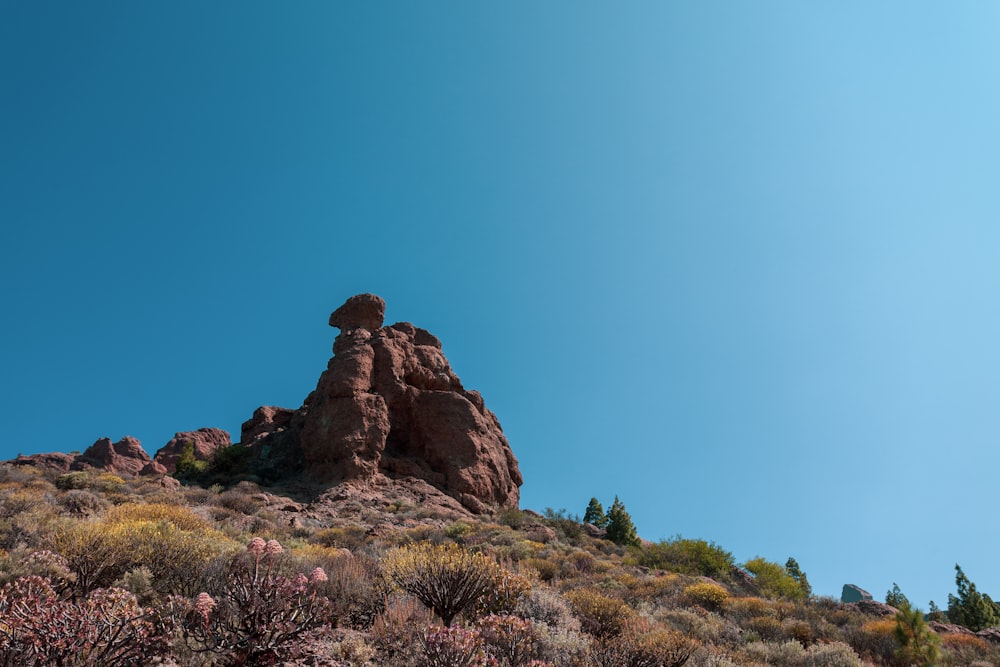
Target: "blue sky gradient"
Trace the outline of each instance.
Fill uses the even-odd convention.
[[[298,407],[325,366],[336,331],[325,326],[329,312],[354,293],[373,291],[388,300],[387,322],[409,320],[437,334],[465,386],[480,390],[501,421],[524,472],[522,507],[584,509],[590,497],[623,499],[644,538],[680,535],[714,540],[743,560],[797,558],[819,594],[839,595],[843,583],[857,583],[881,598],[894,581],[918,605],[945,604],[957,561],[982,590],[1000,596],[994,513],[1000,432],[1000,188],[999,6],[992,2],[354,3],[19,3],[0,0],[0,205],[4,317],[0,398],[8,411],[0,455],[83,449],[99,437],[137,436],[152,453],[177,431],[215,425],[233,432],[262,403]]]

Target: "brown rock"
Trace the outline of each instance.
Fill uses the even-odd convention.
[[[203,428],[196,431],[186,432],[178,432],[168,443],[158,450],[154,458],[155,462],[164,468],[164,472],[171,473],[176,472],[176,464],[179,456],[188,443],[193,445],[195,459],[201,461],[211,461],[217,450],[231,445],[230,433],[216,428]]]
[[[152,460],[141,469],[139,473],[140,476],[155,475],[166,475],[174,471],[169,471],[165,466],[155,460]]]
[[[970,635],[974,634],[971,630],[963,626],[956,624],[952,624],[935,621],[929,621],[927,624],[930,629],[939,634],[966,634]]]
[[[137,476],[152,460],[142,447],[140,441],[130,436],[126,436],[113,444],[109,438],[102,438],[98,440],[79,456],[74,461],[71,465],[71,470],[83,470],[89,468],[95,468],[107,471],[122,476]]]
[[[276,408],[261,408],[243,427],[242,444],[255,444],[262,459],[265,455],[297,462],[313,480],[330,485],[352,480],[371,480],[379,473],[397,479],[408,478],[421,479],[459,501],[466,510],[482,515],[501,507],[517,507],[522,480],[516,461],[495,415],[487,409],[480,393],[465,390],[442,351],[441,342],[430,333],[407,322],[381,327],[385,303],[373,294],[353,297],[331,315],[330,324],[343,330],[334,343],[334,355],[316,386],[299,411],[278,413]]]
[[[270,406],[262,406],[256,410],[251,418],[241,425],[241,444],[248,445],[256,440],[274,433],[284,431],[290,424],[296,411],[290,409]]]
[[[336,327],[344,331],[361,328],[373,331],[382,327],[385,309],[385,301],[374,294],[362,294],[351,297],[339,308],[331,314],[329,322],[330,326]]]
[[[888,616],[895,615],[899,610],[892,606],[873,600],[865,599],[860,601],[846,604],[845,606],[855,609],[866,615],[877,616]]]
[[[9,463],[20,466],[25,465],[35,466],[39,468],[61,472],[68,472],[72,463],[75,459],[74,455],[58,452],[53,453],[44,453],[29,455],[20,455]]]
[[[975,633],[976,636],[991,642],[994,643],[1000,643],[1000,627],[989,627]]]

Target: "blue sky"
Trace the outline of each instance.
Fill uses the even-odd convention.
[[[0,400],[8,412],[0,455],[83,449],[100,437],[136,436],[152,453],[177,431],[215,425],[233,432],[262,403],[296,407],[315,385],[336,333],[325,324],[330,311],[352,294],[371,290],[388,300],[387,321],[411,321],[438,334],[457,373],[498,414],[525,474],[521,506],[582,512],[592,495],[608,504],[617,493],[648,540],[679,534],[717,541],[741,560],[795,556],[820,594],[839,595],[842,583],[855,583],[882,597],[895,581],[916,604],[945,603],[957,561],[984,592],[1000,595],[994,508],[1000,434],[1000,261],[1000,92],[1000,8],[992,2],[354,3],[19,3],[0,0],[0,214],[4,316]]]

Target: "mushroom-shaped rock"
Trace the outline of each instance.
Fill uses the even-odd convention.
[[[350,297],[346,302],[331,314],[329,322],[330,326],[339,328],[344,331],[362,328],[372,331],[380,329],[383,323],[385,310],[385,301],[377,295],[367,293]]]

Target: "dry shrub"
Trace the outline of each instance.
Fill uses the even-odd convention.
[[[357,629],[370,628],[378,615],[384,610],[387,591],[377,563],[374,559],[363,555],[353,555],[348,554],[319,560],[327,574],[328,580],[320,590],[331,600],[331,616],[335,623]]]
[[[383,658],[385,664],[403,667],[414,663],[420,639],[420,628],[427,626],[432,620],[432,613],[417,600],[411,597],[391,599],[383,612],[376,616],[371,628],[370,637],[373,644]]]
[[[774,667],[799,667],[805,664],[807,652],[798,642],[789,640],[784,642],[768,642],[762,641],[750,642],[742,648],[742,659],[750,662],[759,663]]]
[[[893,618],[868,621],[862,625],[846,629],[847,639],[852,648],[862,656],[886,665],[896,665],[896,652],[899,646],[895,636],[896,622]]]
[[[497,662],[500,667],[519,667],[533,660],[541,660],[543,657],[539,635],[531,622],[514,616],[502,615],[489,615],[478,620],[476,625],[485,655]]]
[[[188,508],[183,506],[161,503],[131,503],[115,506],[104,513],[104,521],[108,523],[119,523],[131,521],[167,522],[179,529],[186,531],[207,531],[212,529],[208,522]]]
[[[862,667],[863,663],[859,656],[848,645],[841,642],[832,642],[827,644],[817,644],[810,647],[807,651],[805,666],[810,667]]]
[[[311,543],[329,547],[334,547],[353,550],[357,549],[365,543],[367,535],[364,527],[356,525],[328,528],[320,530],[312,534],[309,540]]]
[[[90,491],[81,489],[68,490],[59,498],[58,503],[62,511],[67,514],[78,517],[87,517],[97,515],[108,507],[107,501]]]
[[[766,640],[773,640],[779,637],[782,633],[782,623],[775,618],[770,616],[763,616],[750,619],[742,626],[747,630],[754,633],[759,639]]]
[[[579,620],[583,631],[599,639],[604,639],[618,635],[623,631],[627,623],[635,616],[635,612],[621,599],[609,597],[587,588],[580,588],[570,592],[565,596],[575,614]]]
[[[697,605],[709,610],[713,610],[717,609],[723,605],[729,597],[728,591],[722,586],[718,584],[710,582],[701,582],[686,587],[683,592],[683,597],[686,603],[692,605]]]
[[[788,619],[781,624],[781,633],[785,638],[797,641],[806,647],[813,643],[815,639],[812,626],[806,621],[798,619]]]
[[[518,616],[537,623],[544,624],[551,628],[567,629],[576,632],[580,630],[580,623],[573,613],[567,600],[548,586],[535,586],[519,603],[515,611]]]
[[[604,640],[591,648],[591,661],[597,667],[678,667],[686,663],[698,645],[696,641],[673,630],[657,626],[643,619],[634,619],[625,626],[620,634]]]
[[[529,558],[521,562],[526,566],[534,570],[541,581],[546,582],[551,581],[557,577],[559,573],[559,568],[558,564],[548,559],[542,558]]]
[[[768,601],[762,598],[754,597],[730,597],[722,606],[722,611],[728,616],[739,622],[743,622],[753,617],[766,616],[778,616]]]
[[[992,646],[986,639],[970,634],[949,633],[941,635],[941,643],[946,652],[946,658],[950,664],[959,665],[966,665],[978,659],[985,659]]]
[[[628,596],[631,601],[647,601],[652,602],[672,597],[679,591],[680,577],[674,574],[659,573],[655,575],[641,578],[633,577],[631,581],[625,582],[629,592]]]
[[[734,634],[737,629],[728,627],[714,614],[697,613],[686,609],[677,609],[660,610],[655,615],[656,620],[686,635],[707,643],[717,643],[723,640],[728,635]]]
[[[226,491],[210,499],[211,504],[228,509],[246,515],[253,515],[266,504],[256,496],[260,490],[243,487],[242,483],[235,488]]]

